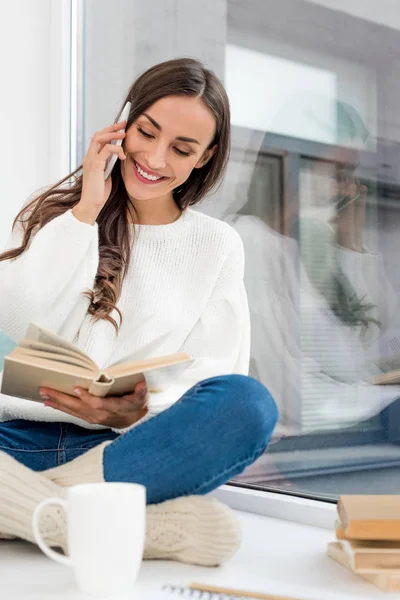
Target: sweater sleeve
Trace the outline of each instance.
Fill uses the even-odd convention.
[[[250,320],[246,293],[243,281],[244,261],[244,255],[242,243],[239,236],[234,235],[235,246],[226,261],[206,307],[182,346],[178,351],[187,353],[195,359],[192,364],[167,390],[160,392],[153,392],[149,389],[149,413],[132,427],[140,424],[167,409],[177,401],[190,389],[202,380],[221,375],[232,374],[240,374],[247,375],[249,370],[250,342]],[[121,433],[133,427],[121,430],[115,430]]]
[[[151,413],[158,414],[173,404],[188,390],[201,381],[216,376],[236,373],[247,375],[249,368],[249,356],[250,328],[248,319],[247,302],[243,284],[238,286],[236,294],[230,293],[227,297],[211,303],[204,312],[184,344],[180,351],[187,353],[195,359],[193,363],[168,390],[160,393],[149,393],[149,409]]]
[[[74,217],[70,209],[48,223],[34,234],[27,249],[19,257],[0,262],[0,328],[14,341],[18,341],[25,333],[30,321],[37,321],[51,330],[72,340],[80,324],[76,319],[73,328],[65,326],[68,316],[73,312],[83,318],[88,309],[88,301],[81,293],[92,288],[97,271],[99,258],[98,245],[98,226],[84,223]],[[24,232],[19,222],[14,229],[6,249],[15,248],[21,245]]]

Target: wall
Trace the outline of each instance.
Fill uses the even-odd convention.
[[[124,96],[135,78],[150,66],[175,57],[189,56],[201,59],[220,76],[224,78],[224,68],[226,33],[226,10],[227,0],[202,0],[198,2],[183,0],[152,0],[146,3],[138,0],[86,0],[84,20],[84,68],[83,95],[84,113],[82,117],[83,125],[83,141],[77,159],[80,163],[94,132],[111,124],[116,117]]]
[[[377,23],[393,28],[400,29],[400,13],[398,0],[384,0],[384,2],[379,2],[376,0],[308,0],[306,1],[335,10],[345,12],[354,16],[359,17]]]
[[[0,59],[3,86],[0,98],[0,126],[3,142],[0,147],[0,158],[2,166],[2,176],[0,182],[0,248],[4,248],[14,218],[29,194],[35,190],[66,175],[69,167],[69,66],[67,60],[69,56],[69,2],[62,0],[55,2],[48,0],[16,0],[7,4],[6,17],[0,20]]]

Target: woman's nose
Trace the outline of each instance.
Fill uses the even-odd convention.
[[[165,168],[167,163],[166,160],[166,148],[162,144],[158,144],[153,146],[152,151],[148,152],[147,160],[149,168],[157,171],[157,170]]]

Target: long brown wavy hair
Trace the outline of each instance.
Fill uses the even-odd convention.
[[[121,109],[127,101],[131,101],[131,109],[127,122],[126,129],[155,102],[169,95],[199,97],[214,115],[216,126],[215,136],[209,147],[217,146],[215,154],[202,168],[194,169],[186,181],[173,191],[174,202],[182,210],[197,203],[220,182],[225,171],[230,149],[230,113],[228,97],[222,84],[215,74],[196,59],[182,58],[164,62],[150,68],[133,83],[122,103]],[[121,294],[122,284],[128,268],[131,255],[132,235],[128,220],[128,209],[134,208],[129,198],[122,177],[118,160],[112,172],[112,188],[109,198],[97,218],[99,233],[99,266],[93,289],[82,292],[91,300],[88,311],[96,320],[104,319],[112,323],[118,333],[122,320],[122,314],[116,305]],[[58,216],[73,208],[81,198],[83,173],[81,164],[77,169],[35,198],[22,209],[14,220],[13,230],[19,222],[23,230],[22,246],[0,253],[0,261],[17,258],[26,250],[34,233]],[[118,312],[120,319],[119,325],[110,315],[114,308]]]

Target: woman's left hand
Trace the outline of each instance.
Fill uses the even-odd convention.
[[[128,427],[141,419],[147,414],[148,410],[147,404],[148,400],[147,387],[145,381],[141,381],[136,385],[133,393],[122,396],[115,396],[99,397],[91,394],[86,390],[82,388],[75,388],[75,392],[80,395],[78,398],[49,388],[40,387],[40,394],[42,397],[45,405],[79,418],[91,424],[96,424],[112,428],[120,429]]]

